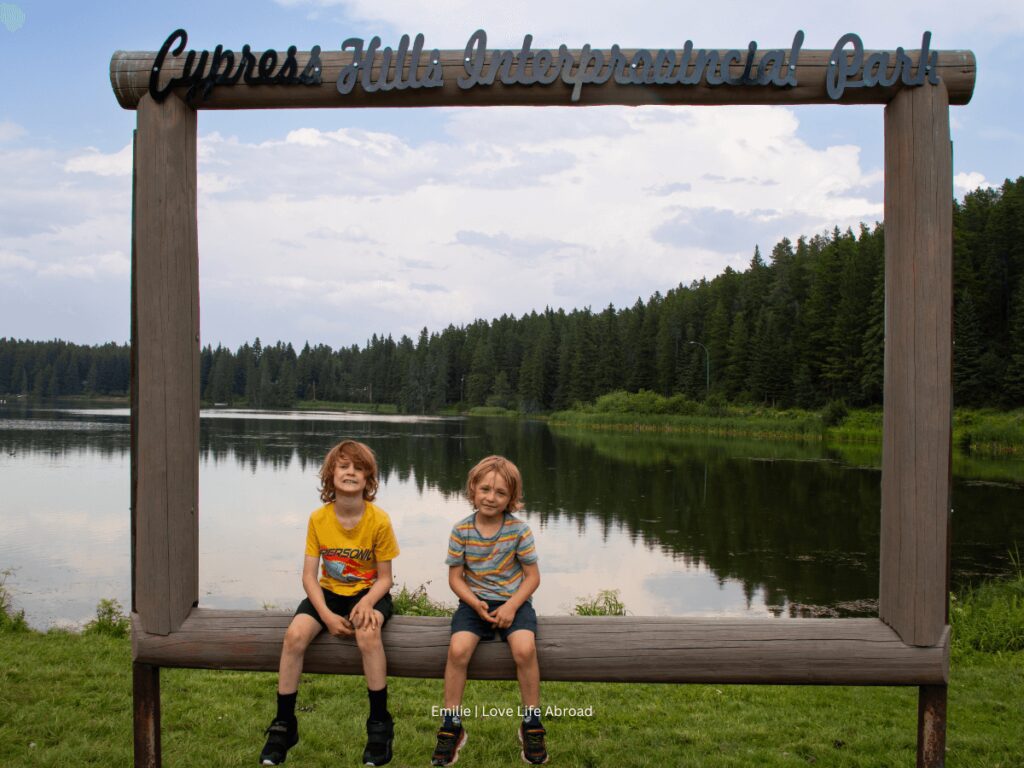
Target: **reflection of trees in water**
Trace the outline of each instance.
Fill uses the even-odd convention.
[[[544,523],[569,520],[580,530],[598,525],[606,539],[616,530],[687,565],[707,566],[721,580],[738,580],[750,601],[761,590],[767,605],[796,614],[818,613],[824,605],[842,615],[872,613],[877,594],[880,492],[878,470],[845,467],[821,444],[759,443],[664,434],[549,430],[544,423],[497,419],[446,420],[423,422],[355,422],[237,418],[201,420],[200,461],[214,465],[234,462],[253,472],[295,470],[314,475],[328,449],[344,436],[368,442],[378,454],[382,481],[396,480],[451,496],[461,494],[467,470],[484,455],[498,452],[514,460],[524,473],[527,509]],[[1019,488],[961,482],[954,489],[953,567],[955,584],[1005,569],[1008,549],[1024,539]],[[109,457],[128,451],[127,419],[49,423],[33,430],[0,421],[0,448],[6,451],[68,452],[85,450]]]
[[[856,602],[877,596],[879,486],[877,472],[857,472],[823,460],[819,446],[768,446],[682,437],[577,432],[559,438],[575,453],[574,464],[589,467],[586,478],[571,474],[560,481],[559,497],[577,499],[606,525],[625,527],[631,535],[686,562],[706,565],[723,581],[731,578],[741,583],[748,600],[760,589],[768,606],[787,606],[793,613],[816,612],[820,606],[846,605],[843,614],[871,612],[874,606]],[[763,458],[774,450],[776,457]]]
[[[109,458],[122,455],[129,450],[129,435],[127,418],[100,418],[87,420],[63,418],[58,414],[51,418],[23,418],[29,414],[23,408],[14,418],[5,413],[0,422],[0,452],[14,457],[19,453],[36,453],[58,455],[69,453],[84,453]]]

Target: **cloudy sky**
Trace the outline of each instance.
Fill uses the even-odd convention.
[[[201,112],[199,123],[199,229],[203,343],[237,345],[249,339],[361,345],[373,332],[400,335],[535,309],[616,306],[748,263],[756,243],[767,253],[779,239],[880,220],[882,213],[882,107],[811,106],[795,108],[534,108]],[[830,49],[844,32],[857,32],[869,48],[918,48],[924,30],[933,32],[932,49],[971,49],[978,58],[978,80],[972,103],[952,110],[956,193],[1024,175],[1024,8],[1018,0],[980,0],[968,7],[950,2],[761,3],[637,0],[628,6],[589,2],[353,0],[250,0],[246,2],[81,3],[21,1],[0,7],[0,336],[96,343],[129,339],[130,144],[135,115],[117,106],[107,77],[114,50],[155,50],[177,26],[189,30],[189,47],[338,48],[343,38],[379,36],[393,47],[403,33],[425,33],[428,47],[462,49],[473,30],[486,29],[489,47],[518,47],[529,32],[536,47],[681,47],[687,39],[704,48],[788,47],[797,28],[806,31],[805,49]]]

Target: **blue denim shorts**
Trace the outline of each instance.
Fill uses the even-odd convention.
[[[537,632],[537,619],[535,611],[530,602],[525,602],[517,611],[511,625],[507,628],[498,628],[481,618],[474,609],[460,599],[458,608],[452,618],[451,627],[452,633],[463,631],[472,632],[483,640],[494,640],[496,631],[501,641],[507,641],[507,635],[519,630],[530,630],[535,636]],[[493,610],[503,605],[505,601],[497,601],[487,600],[489,608]]]

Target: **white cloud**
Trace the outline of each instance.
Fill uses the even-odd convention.
[[[90,173],[102,176],[130,176],[132,171],[132,145],[129,143],[117,153],[105,154],[94,148],[90,147],[86,149],[86,154],[76,156],[69,159],[65,164],[64,169],[71,173]]]
[[[226,311],[208,308],[236,303],[241,293],[249,306],[259,306],[258,331],[247,322],[247,337],[327,340],[331,343],[360,343],[373,332],[411,335],[424,325],[437,330],[449,324],[544,308],[616,305],[748,262],[756,243],[767,252],[779,239],[881,219],[882,204],[863,193],[880,178],[878,169],[863,169],[857,146],[810,147],[797,136],[799,123],[793,110],[767,107],[704,109],[607,107],[590,109],[514,109],[423,111],[416,118],[441,121],[443,139],[417,143],[382,131],[296,129],[282,139],[253,144],[215,135],[200,137],[200,174],[215,166],[222,183],[200,189],[200,238],[205,321],[230,320]],[[210,328],[205,336],[241,341],[237,336]]]
[[[0,274],[13,270],[26,271],[33,271],[34,264],[31,260],[24,256],[19,254],[0,250]]]
[[[663,0],[635,0],[626,11],[595,12],[592,0],[564,0],[554,3],[525,0],[513,4],[472,0],[449,0],[442,6],[417,0],[277,0],[280,5],[303,10],[332,8],[369,27],[394,46],[400,33],[425,33],[429,47],[462,48],[477,27],[487,30],[489,47],[519,45],[527,32],[534,36],[536,45],[577,47],[587,42],[604,48],[616,42],[626,46],[681,46],[689,38],[699,47],[743,47],[751,38],[766,46],[787,46],[798,28],[809,31],[806,48],[831,48],[842,34],[855,30],[870,48],[914,47],[920,44],[922,32],[932,30],[935,48],[969,47],[962,41],[983,36],[997,40],[1024,31],[1024,18],[1018,0],[988,0],[965,14],[958,6],[917,0],[896,4],[883,0],[864,0],[855,4],[839,5],[811,0],[794,0],[784,5],[754,5],[747,0],[724,0],[711,4],[667,2]]]
[[[976,172],[960,172],[955,175],[953,180],[954,190],[960,197],[979,188],[991,188],[995,185],[987,181],[983,174]]]
[[[19,138],[25,134],[25,130],[21,125],[9,120],[0,121],[0,142],[7,142]]]

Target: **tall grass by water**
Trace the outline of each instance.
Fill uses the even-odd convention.
[[[831,402],[819,411],[774,408],[766,405],[742,405],[728,403],[715,393],[703,401],[696,401],[681,395],[666,397],[653,392],[642,390],[635,393],[620,391],[601,396],[593,402],[550,414],[550,423],[555,426],[572,426],[599,429],[701,433],[715,436],[826,441],[839,444],[880,443],[882,439],[883,416],[881,408],[851,409],[840,401]],[[953,424],[953,443],[961,452],[985,455],[1024,455],[1024,409],[1009,411],[957,409]]]

